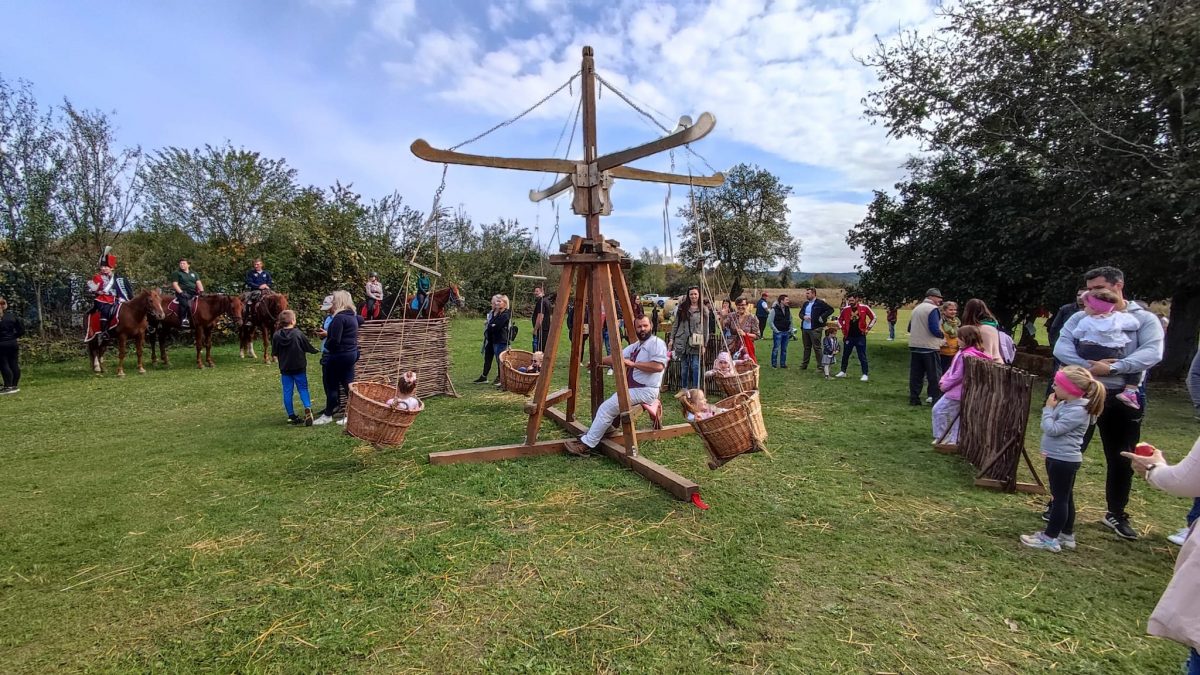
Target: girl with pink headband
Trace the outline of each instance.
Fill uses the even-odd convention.
[[[1126,333],[1136,333],[1140,326],[1138,320],[1128,313],[1115,311],[1119,298],[1114,292],[1106,289],[1097,289],[1084,294],[1084,310],[1086,314],[1079,322],[1076,331],[1076,349],[1079,356],[1090,361],[1101,361],[1107,359],[1122,359],[1125,355],[1125,349],[1131,339]],[[1138,392],[1143,373],[1132,373],[1124,376],[1125,388],[1116,398],[1131,408],[1140,409]]]
[[[1076,511],[1073,496],[1074,480],[1083,460],[1082,447],[1087,428],[1103,412],[1106,394],[1104,386],[1086,370],[1078,366],[1067,366],[1055,373],[1052,393],[1047,397],[1041,420],[1041,452],[1045,459],[1047,480],[1052,498],[1045,531],[1020,536],[1021,543],[1032,548],[1058,552],[1063,548],[1076,549],[1074,525]]]

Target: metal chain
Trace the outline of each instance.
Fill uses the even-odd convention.
[[[666,127],[655,117],[644,109],[632,101],[629,97],[614,86],[597,73],[595,76],[597,81],[601,84],[603,88],[608,88],[622,100],[636,111],[648,119],[664,132],[668,134],[673,133],[673,130]],[[708,169],[714,173],[718,173],[718,170],[711,165],[706,158],[695,151],[687,143],[684,147],[687,152],[693,155],[702,161]]]
[[[451,147],[450,150],[456,150],[476,141],[490,134],[519,120],[531,112],[545,103],[570,85],[575,79],[580,77],[581,73],[576,72],[565,82],[533,105],[523,111],[510,119],[503,121],[483,132],[469,139]]]

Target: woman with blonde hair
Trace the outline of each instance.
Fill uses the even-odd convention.
[[[328,328],[325,344],[326,354],[322,361],[323,370],[322,379],[327,399],[326,406],[320,417],[313,422],[314,426],[327,424],[333,421],[333,416],[340,403],[340,392],[343,387],[348,391],[349,384],[355,380],[355,364],[359,357],[358,340],[358,328],[364,321],[362,317],[356,315],[354,303],[348,291],[338,290],[331,294],[332,304],[330,311],[333,316]],[[337,422],[345,425],[344,418]]]
[[[510,337],[510,324],[511,316],[508,297],[502,294],[497,294],[492,297],[492,307],[485,321],[484,340],[482,352],[484,356],[484,368],[482,373],[473,383],[486,383],[494,358],[498,359],[499,355],[508,349]],[[499,371],[492,384],[499,384]]]
[[[8,304],[5,298],[0,297],[0,374],[3,380],[3,385],[0,389],[0,394],[16,394],[19,390],[20,371],[19,362],[19,344],[18,340],[24,333],[24,328],[19,318],[7,311]]]

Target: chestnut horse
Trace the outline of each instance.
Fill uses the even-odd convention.
[[[262,336],[264,364],[270,362],[269,348],[270,340],[280,313],[288,308],[288,302],[286,294],[277,293],[269,291],[263,291],[259,301],[255,304],[239,329],[239,357],[244,359],[248,351],[250,358],[257,358],[254,349],[254,340],[256,332],[260,332]]]
[[[403,318],[407,319],[422,318],[426,319],[443,318],[445,314],[445,309],[449,306],[456,306],[461,307],[465,304],[457,284],[450,284],[449,286],[429,294],[426,307],[419,311],[412,309],[412,303],[415,296],[407,296],[404,306]]]
[[[241,325],[243,304],[240,297],[221,294],[206,294],[197,297],[190,319],[196,350],[196,368],[215,367],[211,355],[212,334],[217,322],[222,315],[227,315],[234,319],[237,324]],[[163,319],[157,327],[155,338],[152,342],[152,363],[156,360],[154,345],[156,340],[163,365],[168,367],[167,343],[170,335],[180,330],[180,319],[178,313],[168,305]],[[200,358],[203,350],[205,359]]]
[[[161,321],[164,315],[159,290],[150,288],[135,295],[133,299],[121,304],[110,328],[110,333],[115,332],[118,344],[119,358],[117,372],[117,377],[124,377],[123,365],[127,350],[127,341],[131,336],[135,339],[138,372],[144,374],[143,357],[143,348],[150,317]],[[103,358],[108,343],[104,335],[97,335],[87,343],[94,372],[98,373],[103,372]]]

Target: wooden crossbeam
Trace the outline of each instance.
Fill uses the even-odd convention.
[[[532,445],[523,443],[429,453],[428,458],[431,465],[443,465],[461,463],[481,463],[557,454],[564,452],[567,440],[545,440],[536,442]]]

